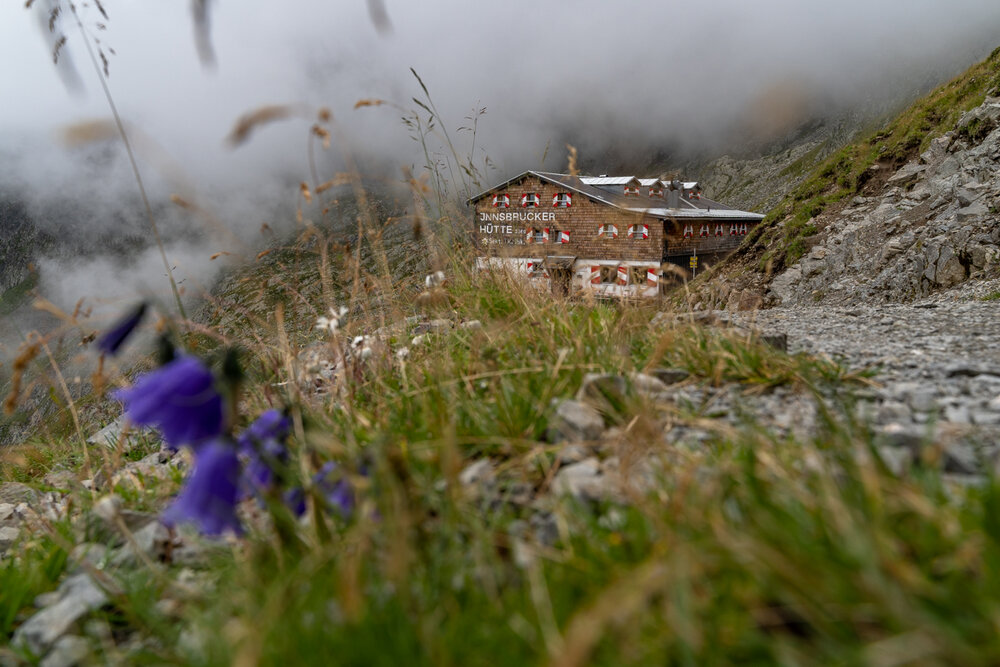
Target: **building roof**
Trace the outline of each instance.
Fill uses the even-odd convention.
[[[666,199],[659,197],[649,197],[647,193],[625,196],[623,192],[618,192],[607,188],[609,184],[601,183],[606,187],[598,187],[592,182],[598,179],[616,179],[616,184],[621,185],[632,181],[636,177],[582,177],[565,174],[528,170],[471,198],[466,203],[473,203],[497,191],[505,188],[530,176],[536,177],[572,192],[580,194],[590,199],[618,209],[659,217],[759,220],[764,219],[764,215],[735,209],[705,197],[690,200],[684,197],[679,197],[679,206],[675,208],[668,208]],[[691,189],[698,184],[694,182],[687,182],[683,184],[686,189]]]
[[[579,180],[584,184],[593,186],[624,185],[628,184],[634,181],[640,181],[634,176],[618,176],[614,177],[604,176],[599,176],[597,177],[579,177]]]

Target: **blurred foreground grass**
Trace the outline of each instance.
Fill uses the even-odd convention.
[[[659,305],[556,301],[501,274],[470,274],[460,254],[448,264],[449,282],[441,290],[422,290],[418,283],[371,277],[373,290],[347,299],[358,273],[326,255],[322,242],[295,246],[232,277],[218,293],[199,343],[207,351],[220,339],[245,345],[251,371],[244,415],[275,404],[293,407],[298,457],[332,457],[352,472],[361,491],[359,509],[351,519],[317,517],[298,525],[260,529],[214,554],[205,570],[118,571],[122,593],[101,613],[116,637],[143,637],[143,642],[105,641],[103,660],[158,664],[518,665],[783,663],[794,664],[993,664],[1000,658],[1000,490],[991,479],[979,488],[952,487],[930,459],[899,479],[884,467],[866,427],[853,418],[852,395],[862,379],[829,361],[785,355],[740,332],[696,327],[682,314],[651,323]],[[622,455],[669,459],[654,491],[629,497],[627,504],[583,504],[547,493],[557,467],[556,446],[545,439],[553,398],[572,397],[586,372],[625,373],[663,367],[688,370],[687,386],[732,386],[753,394],[781,386],[819,402],[819,435],[806,442],[768,430],[750,414],[735,428],[696,404],[674,410],[636,398],[614,406],[606,420],[619,427]],[[304,390],[288,373],[300,348],[341,344],[382,327],[390,348],[410,347],[405,364],[377,355],[325,393]],[[8,637],[37,594],[50,588],[66,565],[66,540],[33,539],[19,559],[0,568],[0,623]],[[457,478],[469,461],[487,456],[500,472],[499,500],[467,492]],[[427,335],[414,346],[404,318],[419,311],[483,325]],[[332,297],[351,304],[351,317],[337,344],[312,328]],[[713,435],[697,448],[669,441],[662,424],[696,424]],[[526,527],[538,511],[551,516],[558,534],[554,542],[538,541]],[[536,492],[533,506],[502,501],[515,480]],[[25,467],[13,464],[4,475],[25,478]],[[149,490],[162,500],[177,484]],[[44,457],[30,460],[35,475]]]

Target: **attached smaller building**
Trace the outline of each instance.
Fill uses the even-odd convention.
[[[747,233],[763,220],[763,215],[737,210],[704,197],[699,183],[619,176],[582,176],[533,171],[527,171],[468,200],[475,208],[474,228],[479,268],[504,267],[557,294],[584,289],[601,296],[657,296],[666,277],[677,271],[663,271],[669,263],[686,270],[695,265],[717,261],[737,248]]]

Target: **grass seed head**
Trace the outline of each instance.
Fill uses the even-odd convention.
[[[228,138],[228,143],[233,147],[237,147],[245,142],[254,129],[261,125],[280,120],[286,119],[294,113],[293,107],[285,105],[269,105],[257,109],[241,117],[237,122]]]

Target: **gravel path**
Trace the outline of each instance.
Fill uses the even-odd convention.
[[[986,295],[994,293],[998,286],[992,282],[970,284],[914,304],[862,305],[835,308],[816,306],[784,307],[730,316],[734,324],[787,335],[789,351],[829,356],[852,369],[873,368],[877,385],[863,408],[889,446],[903,446],[918,456],[922,446],[932,442],[945,450],[945,471],[977,476],[1000,461],[1000,300],[983,300]]]

